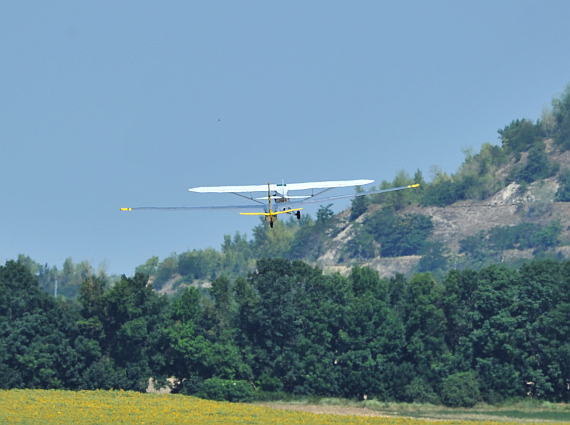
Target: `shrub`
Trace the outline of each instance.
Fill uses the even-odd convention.
[[[432,387],[427,382],[425,378],[416,377],[410,384],[406,386],[405,393],[409,402],[422,403],[439,404],[440,400],[436,393],[434,392]]]
[[[555,201],[560,202],[570,202],[570,170],[566,168],[560,171],[560,173],[558,177],[558,181],[560,185],[555,195]]]
[[[522,182],[531,183],[537,180],[547,178],[555,174],[558,170],[559,165],[555,163],[551,164],[545,152],[545,146],[543,142],[538,142],[530,149],[527,162],[524,167],[512,173],[511,178],[514,177],[517,182]]]
[[[441,400],[446,406],[453,407],[472,407],[480,400],[480,395],[479,384],[471,372],[464,372],[460,373],[454,374],[443,380],[441,391]]]
[[[543,136],[542,125],[538,121],[536,125],[527,119],[518,120],[514,120],[502,130],[497,130],[501,137],[503,149],[508,152],[519,152],[528,150],[531,146]]]
[[[264,373],[260,378],[258,382],[261,391],[270,392],[278,392],[283,389],[283,385],[281,381],[277,378],[272,377]]]
[[[196,395],[202,398],[219,401],[242,402],[250,402],[254,400],[255,394],[253,387],[247,381],[239,380],[228,380],[217,378],[211,378],[204,381],[201,386],[200,390]]]
[[[403,217],[399,216],[389,209],[384,209],[365,219],[363,225],[365,231],[373,236],[375,240],[381,244],[380,252],[382,257],[394,257],[412,255],[418,254],[424,245],[426,239],[430,234],[433,228],[433,223],[431,217],[426,216],[419,214],[408,214]]]

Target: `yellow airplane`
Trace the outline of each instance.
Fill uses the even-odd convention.
[[[146,210],[255,210],[259,212],[240,212],[241,215],[263,215],[272,228],[279,214],[293,214],[300,220],[302,209],[301,205],[315,203],[333,202],[340,199],[348,199],[366,195],[395,191],[418,187],[418,184],[368,192],[363,192],[322,198],[317,196],[335,188],[366,185],[375,181],[363,179],[359,180],[335,181],[284,184],[251,185],[239,186],[220,186],[191,188],[190,191],[201,193],[230,193],[250,200],[258,204],[219,206],[177,207],[141,207],[121,208],[121,211]],[[293,196],[288,192],[297,190],[311,190],[311,194]],[[267,190],[267,197],[254,198],[253,192],[259,192]],[[250,193],[249,197],[243,193]],[[320,189],[316,194],[315,189]]]

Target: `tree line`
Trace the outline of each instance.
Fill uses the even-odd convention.
[[[0,267],[0,388],[122,389],[144,391],[151,376],[163,385],[167,377],[176,377],[173,391],[210,398],[241,401],[263,398],[311,395],[419,402],[442,403],[452,406],[469,406],[480,400],[494,403],[513,398],[529,397],[570,402],[570,261],[534,260],[515,270],[496,265],[479,270],[451,270],[439,282],[429,273],[417,273],[409,279],[399,274],[383,280],[370,268],[353,267],[349,276],[327,275],[303,262],[280,259],[262,259],[246,278],[219,276],[205,292],[189,285],[172,301],[153,290],[144,274],[121,278],[111,286],[101,277],[91,276],[82,281],[77,302],[64,298],[58,299],[40,290],[38,280],[25,265],[12,260]]]

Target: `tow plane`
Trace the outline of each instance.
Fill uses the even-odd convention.
[[[299,183],[285,184],[250,185],[238,186],[215,186],[190,188],[189,191],[200,193],[230,193],[254,202],[254,204],[243,205],[178,207],[139,207],[121,208],[121,211],[148,210],[247,210],[256,212],[240,212],[241,215],[251,215],[264,216],[265,220],[272,226],[280,214],[293,214],[300,220],[302,205],[316,203],[332,202],[342,199],[350,199],[355,197],[420,187],[419,184],[398,187],[394,188],[334,196],[324,197],[318,196],[335,188],[366,185],[374,182],[373,180],[363,179],[360,180],[334,181]],[[311,194],[292,195],[289,191],[305,191],[310,190]],[[267,191],[267,197],[254,197],[254,193]]]

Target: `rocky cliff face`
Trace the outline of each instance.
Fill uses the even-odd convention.
[[[465,255],[459,253],[460,240],[498,226],[513,226],[526,222],[547,225],[557,219],[562,226],[561,241],[563,245],[570,240],[570,202],[554,202],[554,196],[559,186],[556,176],[536,182],[525,187],[513,182],[484,201],[461,201],[447,207],[421,206],[408,206],[399,212],[403,214],[416,213],[432,217],[434,228],[429,240],[445,243],[449,250],[449,259],[451,263]],[[316,261],[316,265],[328,272],[348,273],[351,265],[356,263],[376,269],[383,277],[391,276],[397,272],[407,274],[411,273],[421,259],[419,255],[393,258],[380,258],[379,251],[373,260],[363,262],[353,261],[346,263],[342,262],[342,249],[352,236],[354,224],[348,221],[349,210],[339,213],[339,231],[329,244],[325,253]],[[557,154],[553,151],[551,141],[547,140],[546,145],[550,160],[558,162],[561,168],[570,168],[570,151]],[[501,252],[500,261],[533,258],[533,250],[509,250]],[[371,205],[366,213],[355,221],[361,223],[366,216],[380,209],[381,205]],[[570,252],[569,246],[560,246],[553,251],[566,257]],[[514,160],[504,167],[500,174],[506,176],[513,165]],[[519,162],[527,161],[524,152]]]

